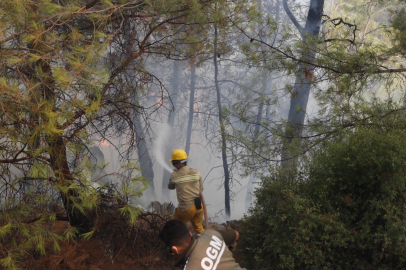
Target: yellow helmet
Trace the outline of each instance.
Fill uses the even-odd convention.
[[[179,160],[184,160],[188,158],[186,153],[185,151],[180,149],[177,149],[172,152],[172,156],[170,160],[168,161]]]

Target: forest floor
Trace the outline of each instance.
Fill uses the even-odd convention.
[[[164,270],[178,268],[173,267],[174,256],[168,254],[158,236],[160,230],[165,222],[170,219],[170,215],[165,215],[145,212],[138,217],[136,224],[132,226],[122,219],[114,217],[111,217],[108,225],[102,225],[103,229],[98,229],[91,239],[87,240],[72,240],[59,243],[60,251],[58,252],[53,251],[51,242],[49,244],[46,256],[32,255],[21,263],[22,269],[39,270],[51,269],[60,270],[102,270],[107,269],[111,270],[132,269],[155,270],[159,269]],[[61,232],[69,226],[69,222],[60,221],[51,227],[54,232]],[[214,224],[210,224],[211,229],[223,229],[225,225]],[[191,230],[191,225],[187,223]]]

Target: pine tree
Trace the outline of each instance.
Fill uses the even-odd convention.
[[[157,83],[164,92],[164,87],[145,67],[145,57],[188,59],[194,53],[182,48],[182,44],[201,42],[195,38],[203,31],[211,10],[212,2],[198,1],[127,1],[71,0],[54,2],[47,0],[31,1],[27,0],[17,1],[5,0],[0,2],[0,127],[0,238],[9,251],[0,255],[0,263],[7,269],[18,269],[17,261],[29,250],[33,249],[44,255],[46,240],[51,239],[58,250],[57,240],[75,237],[79,234],[86,238],[91,237],[94,227],[87,214],[98,206],[98,193],[89,177],[94,169],[91,165],[89,146],[105,142],[114,143],[121,151],[135,151],[137,144],[135,140],[133,112],[150,113],[133,98],[134,94],[143,95],[150,84]],[[122,202],[120,211],[134,223],[139,209],[125,203],[145,190],[145,181],[134,171],[139,165],[126,162],[113,176],[117,182],[121,182],[121,190],[115,194],[118,201]],[[72,226],[61,235],[52,234],[45,225],[62,218],[68,220]],[[128,68],[135,72],[136,86],[125,80]],[[126,18],[135,27],[130,36],[123,27],[123,22]],[[197,35],[189,34],[192,27]],[[117,143],[117,137],[122,138],[121,143]]]

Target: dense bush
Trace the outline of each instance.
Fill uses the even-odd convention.
[[[249,269],[405,269],[406,262],[406,141],[403,129],[389,130],[382,128],[363,128],[342,136],[340,141],[331,142],[313,153],[312,159],[296,172],[277,170],[264,180],[256,193],[257,201],[243,225],[240,248],[245,254],[243,265]]]

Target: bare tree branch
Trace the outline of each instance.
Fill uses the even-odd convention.
[[[290,10],[288,5],[287,0],[283,0],[283,6],[285,11],[292,22],[298,30],[302,33],[303,33],[304,29],[299,23],[296,19],[295,17]]]

